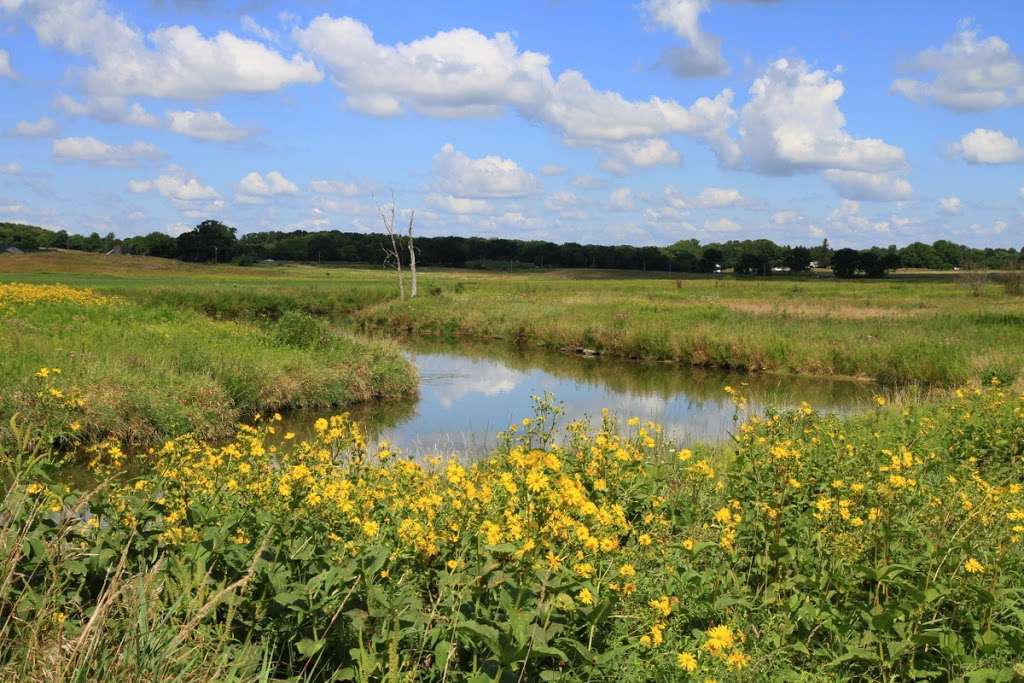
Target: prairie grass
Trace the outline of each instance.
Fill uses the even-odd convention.
[[[106,434],[143,444],[190,428],[205,436],[227,435],[240,416],[259,410],[347,405],[368,399],[408,396],[414,391],[414,375],[390,341],[370,341],[364,336],[438,338],[490,343],[499,340],[521,346],[732,370],[871,379],[892,387],[913,384],[947,386],[973,380],[1014,380],[1024,367],[1024,300],[992,277],[973,290],[963,287],[956,276],[903,274],[883,280],[840,280],[814,275],[798,278],[685,277],[589,270],[502,274],[444,270],[421,272],[420,298],[398,302],[392,273],[375,269],[299,265],[201,266],[143,257],[48,252],[0,257],[0,280],[41,285],[58,284],[115,298],[122,304],[108,309],[84,309],[70,302],[34,307],[32,313],[5,315],[0,340],[9,351],[0,358],[0,390],[17,400],[6,402],[0,414],[30,410],[25,377],[37,367],[66,367],[94,397],[88,423],[91,437]],[[304,333],[316,338],[316,343],[301,342]]]
[[[596,279],[512,274],[460,279],[461,289],[445,287],[439,295],[410,302],[389,301],[357,311],[354,316],[361,328],[396,331],[415,336],[441,336],[507,340],[554,349],[583,350],[628,358],[670,361],[699,366],[869,378],[888,384],[953,384],[995,373],[1006,379],[1020,374],[1024,358],[1024,301],[991,282],[976,296],[960,287],[955,279],[895,279],[872,281],[843,281],[821,278],[695,278],[683,280],[681,289],[665,278]]]
[[[955,274],[901,274],[882,280],[837,280],[823,276],[755,278],[707,277],[583,270],[501,274],[446,269],[421,273],[421,296],[414,301],[398,302],[392,272],[362,268],[322,268],[298,265],[249,267],[170,264],[156,258],[57,253],[0,258],[0,279],[34,282],[58,282],[122,296],[142,304],[192,309],[216,318],[248,321],[273,319],[296,309],[350,329],[387,335],[506,341],[555,350],[587,350],[624,358],[668,361],[703,367],[868,378],[887,384],[952,384],[993,375],[1006,379],[1021,375],[1024,360],[1024,299],[1002,285],[1003,276],[990,278],[973,292]]]
[[[0,324],[0,392],[4,397],[0,418],[7,420],[16,412],[30,421],[62,422],[61,438],[70,443],[109,438],[141,447],[189,430],[210,439],[229,437],[238,421],[260,411],[341,407],[364,401],[406,397],[416,394],[416,372],[391,342],[361,339],[323,324],[319,319],[297,311],[263,323],[214,319],[187,308],[158,304],[141,304],[119,296],[104,295],[103,303],[92,305],[58,299],[6,304]],[[42,368],[57,368],[67,389],[55,395],[36,374]],[[81,401],[83,408],[73,420],[67,419],[69,401]],[[48,285],[31,285],[44,294],[62,290]]]

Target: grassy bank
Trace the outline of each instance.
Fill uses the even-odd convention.
[[[492,456],[475,464],[408,461],[393,447],[370,458],[360,428],[343,416],[318,421],[312,441],[299,443],[270,424],[242,430],[232,443],[215,447],[191,437],[175,440],[148,457],[148,473],[133,477],[130,459],[111,444],[94,451],[99,488],[78,492],[55,480],[52,455],[26,446],[50,442],[25,423],[13,426],[19,447],[3,454],[11,482],[0,507],[0,678],[24,680],[356,680],[561,681],[938,680],[1011,681],[1022,675],[1024,643],[1024,501],[1020,477],[1024,446],[1024,396],[998,388],[964,390],[936,403],[880,409],[846,421],[818,415],[808,405],[790,413],[753,416],[738,428],[730,457],[666,444],[652,424],[571,424],[553,437],[558,412],[548,405],[506,435]]]
[[[190,430],[207,439],[228,437],[239,420],[256,412],[303,408],[329,409],[368,400],[406,397],[416,393],[416,373],[393,344],[356,338],[327,326],[319,319],[295,310],[262,322],[218,320],[173,302],[151,301],[142,304],[122,296],[57,285],[0,284],[0,345],[6,350],[0,357],[0,395],[4,396],[0,417],[5,420],[18,412],[23,420],[48,423],[65,442],[80,442],[112,437],[125,444],[148,445]]]
[[[676,278],[609,271],[560,271],[514,274],[443,271],[422,273],[418,299],[398,302],[392,273],[372,269],[265,265],[253,267],[193,265],[162,259],[58,252],[0,256],[0,281],[46,286],[59,283],[117,301],[116,305],[82,306],[74,302],[38,302],[5,310],[0,339],[10,352],[0,357],[0,389],[6,397],[0,418],[17,411],[36,419],[47,403],[25,378],[40,367],[58,367],[87,397],[91,410],[79,427],[88,439],[108,434],[130,442],[149,443],[190,428],[207,437],[225,436],[240,416],[258,410],[339,406],[369,399],[410,396],[415,378],[394,347],[351,333],[505,343],[551,350],[581,350],[620,358],[668,361],[701,367],[876,379],[886,383],[946,385],[994,377],[1006,381],[1022,373],[1024,340],[1024,300],[992,281],[959,282],[955,277],[901,276],[879,281],[842,281],[817,277],[786,279]]]
[[[829,278],[786,279],[696,278],[678,281],[661,277],[617,277],[614,273],[565,273],[461,277],[462,289],[445,288],[441,293],[408,302],[389,301],[359,310],[354,317],[363,328],[415,335],[481,339],[498,338],[555,349],[584,350],[621,357],[671,361],[698,366],[872,378],[887,383],[954,383],[996,375],[1004,379],[1021,374],[1024,364],[1024,298],[1008,293],[994,280],[973,290],[955,278],[932,279],[923,277],[869,281],[836,280]]]
[[[301,266],[203,266],[139,257],[48,252],[0,258],[0,280],[70,284],[116,295],[143,304],[194,310],[215,318],[247,321],[274,320],[287,311],[301,311],[336,324],[390,336],[444,337],[488,341],[496,339],[554,350],[585,350],[617,357],[669,361],[702,367],[870,378],[887,383],[953,384],[994,375],[1006,380],[1024,371],[1024,360],[1016,350],[1024,347],[1024,297],[1010,293],[994,277],[962,279],[958,274],[900,274],[884,280],[835,280],[830,277],[770,278],[695,277],[678,280],[665,274],[584,270],[502,274],[439,270],[421,274],[420,298],[399,303],[393,273],[372,269]]]

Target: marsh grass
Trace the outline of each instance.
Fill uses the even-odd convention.
[[[357,338],[305,313],[289,312],[279,319],[260,321],[216,320],[195,311],[162,304],[142,304],[117,296],[106,306],[80,306],[59,301],[16,306],[0,324],[0,340],[7,352],[0,356],[0,392],[6,397],[0,415],[5,420],[17,411],[26,419],[40,421],[62,403],[35,374],[39,368],[60,368],[65,391],[84,402],[74,419],[78,426],[66,436],[80,441],[111,437],[127,444],[149,445],[175,434],[191,431],[210,439],[228,437],[239,420],[261,411],[296,409],[327,409],[367,401],[406,397],[416,394],[415,371],[393,343]]]
[[[344,326],[382,334],[491,340],[496,338],[554,350],[584,349],[624,358],[668,361],[703,367],[871,378],[886,384],[954,384],[998,372],[1020,376],[1023,361],[1015,350],[1024,347],[1024,300],[1015,293],[1019,272],[986,275],[968,288],[957,273],[901,273],[883,280],[836,280],[823,276],[755,278],[710,277],[579,269],[507,274],[448,270],[424,271],[424,295],[411,302],[399,302],[387,272],[362,268],[322,268],[300,265],[251,267],[190,265],[143,257],[109,257],[59,252],[0,258],[0,277],[31,282],[63,282],[123,296],[144,304],[196,310],[214,318],[248,321],[276,320],[289,311],[299,311]]]
[[[482,339],[498,338],[551,349],[582,350],[626,358],[670,361],[697,366],[869,378],[887,384],[952,384],[985,376],[994,367],[1020,374],[1022,359],[1024,302],[991,281],[976,291],[962,288],[955,279],[840,281],[816,278],[797,281],[782,279],[688,279],[680,290],[666,279],[571,279],[542,275],[496,275],[467,281],[462,293],[447,288],[443,295],[410,302],[390,301],[356,311],[354,316],[363,329],[398,330],[411,335]]]
[[[883,280],[839,281],[814,275],[802,278],[692,277],[586,270],[502,274],[464,271],[431,271],[422,273],[424,297],[398,302],[391,277],[383,270],[305,266],[204,266],[140,257],[49,252],[0,258],[0,279],[40,284],[62,283],[117,298],[125,304],[114,311],[83,310],[69,304],[3,319],[0,340],[10,352],[0,357],[0,390],[17,399],[0,413],[31,409],[25,377],[35,368],[67,366],[90,396],[89,431],[143,443],[190,428],[205,436],[227,435],[239,417],[257,410],[328,407],[412,395],[416,379],[391,342],[367,340],[365,336],[510,343],[550,351],[584,352],[619,358],[669,362],[704,368],[876,380],[886,386],[946,385],[995,377],[1006,383],[1020,376],[1024,362],[1024,299],[1013,293],[1011,272],[964,289],[955,275],[903,275]]]

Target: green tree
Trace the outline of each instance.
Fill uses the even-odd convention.
[[[178,256],[184,260],[201,262],[214,261],[228,261],[232,258],[237,239],[235,234],[236,229],[215,220],[206,220],[199,224],[191,231],[184,233],[177,238]]]
[[[843,248],[835,252],[832,256],[831,261],[831,265],[834,275],[839,278],[849,278],[855,275],[859,265],[860,259],[860,255],[858,251],[850,248]]]
[[[789,268],[791,272],[805,272],[810,269],[811,255],[811,250],[802,246],[798,246],[789,249],[785,255],[783,261],[784,265]]]

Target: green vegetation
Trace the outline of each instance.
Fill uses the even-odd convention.
[[[6,351],[0,359],[0,392],[5,398],[0,417],[6,420],[16,413],[28,421],[60,425],[60,439],[78,444],[112,436],[123,444],[148,445],[189,430],[207,438],[227,438],[239,420],[260,411],[300,408],[328,409],[363,401],[411,396],[416,392],[415,372],[393,344],[357,338],[326,325],[322,319],[297,310],[257,322],[213,319],[190,309],[164,302],[159,289],[148,293],[154,299],[144,304],[119,296],[91,294],[89,290],[52,285],[0,284],[0,343]],[[41,392],[33,375],[40,368],[55,368],[76,388],[74,395]],[[73,421],[66,415],[80,401],[84,407]]]
[[[61,283],[90,289],[163,311],[195,311],[211,318],[238,323],[237,331],[258,328],[264,332],[287,311],[302,311],[338,333],[339,329],[394,336],[433,337],[503,342],[561,350],[586,350],[617,357],[675,362],[700,367],[869,378],[889,384],[953,384],[996,376],[1006,381],[1021,375],[1024,363],[1024,297],[1006,281],[983,275],[898,274],[884,280],[844,281],[810,275],[756,279],[716,276],[676,278],[628,271],[566,270],[503,274],[465,271],[422,271],[419,298],[398,302],[392,273],[380,270],[302,266],[197,266],[164,259],[42,252],[17,256],[0,256],[0,278],[37,283]],[[5,334],[14,334],[18,328],[7,324]],[[310,356],[310,349],[292,350]]]
[[[93,451],[97,486],[82,490],[61,483],[47,432],[14,420],[0,460],[9,469],[0,518],[0,679],[9,680],[341,681],[821,680],[860,681],[933,680],[1012,681],[1022,675],[1024,643],[1024,493],[1019,479],[1024,456],[1024,396],[997,387],[962,391],[929,405],[886,407],[847,421],[817,415],[810,407],[749,419],[738,427],[730,456],[666,444],[651,423],[574,423],[556,432],[557,408],[542,402],[533,418],[506,433],[494,455],[473,465],[406,459],[392,446],[370,456],[360,427],[342,416],[317,421],[311,441],[299,443],[270,423],[240,431],[234,441],[216,447],[185,436],[144,457],[142,472],[112,443]],[[67,394],[75,393],[62,376],[37,379]],[[746,399],[732,392],[739,411]]]
[[[405,302],[393,300],[356,311],[355,318],[364,329],[406,332],[411,335],[504,340],[556,349],[583,350],[630,358],[673,361],[698,366],[873,378],[886,383],[921,383],[951,384],[995,374],[1005,380],[1020,375],[1024,365],[1024,300],[991,280],[973,289],[957,278],[931,280],[925,277],[853,282],[811,278],[766,279],[694,278],[677,281],[655,278],[585,277],[593,271],[559,273],[462,278],[462,291],[447,286],[439,295]]]
[[[298,266],[200,266],[156,258],[42,252],[0,258],[0,418],[0,680],[295,681],[627,681],[672,680],[1011,681],[1024,675],[1024,485],[1024,394],[1009,387],[1022,368],[1024,301],[1012,288],[987,279],[914,275],[854,282],[820,278],[671,277],[593,270],[506,273],[426,271],[416,300],[397,301],[393,274],[379,270]],[[472,341],[474,345],[517,342],[521,356],[545,347],[742,370],[851,375],[932,386],[848,419],[819,415],[807,404],[789,412],[747,415],[747,395],[727,387],[739,417],[731,442],[688,448],[666,442],[658,425],[606,415],[600,424],[561,424],[557,404],[541,399],[534,415],[504,432],[492,454],[474,463],[404,457],[396,444],[369,447],[366,429],[345,414],[327,418],[329,408],[382,397],[385,409],[407,410],[415,376],[393,341],[369,339],[357,332]],[[297,437],[274,410],[309,407],[323,414]],[[629,385],[607,365],[583,374]],[[90,476],[71,474],[84,456]]]

